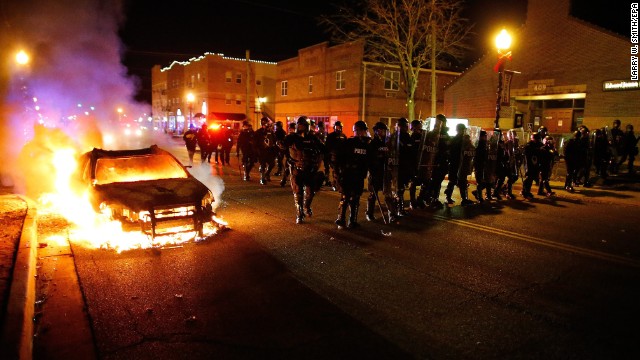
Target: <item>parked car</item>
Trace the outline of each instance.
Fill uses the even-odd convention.
[[[87,189],[91,203],[96,211],[110,215],[113,219],[121,221],[128,228],[138,225],[141,231],[152,237],[196,230],[198,236],[203,236],[203,225],[211,221],[214,214],[211,204],[215,201],[212,192],[201,182],[191,175],[183,165],[169,152],[154,145],[148,148],[129,150],[105,150],[96,148],[82,155],[79,160],[76,179],[81,187]]]

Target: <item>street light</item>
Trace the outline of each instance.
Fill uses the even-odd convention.
[[[503,76],[505,64],[506,60],[511,60],[511,52],[509,49],[511,45],[511,37],[508,32],[504,29],[502,29],[495,39],[498,56],[498,61],[494,69],[498,72],[498,83],[496,105],[496,109],[494,125],[494,129],[499,129],[499,121],[501,105],[501,96],[503,88]]]
[[[120,107],[117,108],[118,117],[118,121],[119,123],[121,122],[121,118],[123,111],[124,110]]]
[[[20,65],[24,65],[28,63],[30,59],[28,54],[23,50],[20,50],[16,55],[16,62]]]
[[[189,128],[191,127],[192,123],[192,117],[193,103],[195,99],[193,93],[188,93],[187,96],[187,100],[189,107]],[[185,130],[186,132],[186,129]]]

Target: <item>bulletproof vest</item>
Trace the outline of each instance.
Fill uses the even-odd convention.
[[[303,138],[301,137],[297,137],[292,146],[289,147],[289,157],[295,167],[301,170],[310,171],[314,171],[318,169],[322,159],[322,153],[316,143],[311,136]]]
[[[349,153],[344,153],[345,158],[344,163],[345,171],[352,172],[362,176],[366,175],[367,167],[367,146],[369,142],[369,138],[362,139],[355,137],[353,137],[347,140],[346,148]]]

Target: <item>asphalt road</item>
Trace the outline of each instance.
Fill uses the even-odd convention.
[[[323,189],[315,199],[313,218],[297,226],[290,188],[241,181],[234,158],[231,167],[197,165],[193,170],[206,179],[216,175],[224,181],[223,203],[218,212],[233,228],[206,241],[166,250],[135,250],[122,253],[88,249],[72,243],[69,256],[75,264],[97,358],[335,358],[508,359],[634,359],[639,357],[640,279],[639,207],[614,201],[618,194],[591,194],[588,200],[562,194],[553,199],[503,201],[463,208],[457,205],[436,211],[416,211],[396,224],[386,225],[380,220],[369,223],[361,219],[362,227],[356,230],[337,230],[334,224],[338,195]],[[36,358],[47,358],[47,338],[56,328],[53,322],[42,334]],[[39,295],[56,298],[51,284]],[[174,151],[186,161],[186,151],[178,145]],[[64,225],[51,227],[58,233]],[[42,318],[48,317],[45,303]]]

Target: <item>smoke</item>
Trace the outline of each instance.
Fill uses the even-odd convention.
[[[129,76],[121,61],[123,46],[118,36],[118,30],[124,20],[122,2],[114,0],[24,0],[13,4],[3,4],[0,10],[5,21],[0,44],[9,52],[22,47],[31,56],[28,65],[18,66],[11,61],[3,65],[3,85],[0,93],[2,105],[0,118],[2,139],[0,151],[6,155],[0,167],[0,174],[13,173],[19,166],[34,166],[33,161],[17,160],[25,143],[33,143],[36,125],[52,129],[58,129],[68,135],[80,152],[87,151],[94,147],[104,147],[103,138],[105,133],[118,133],[122,118],[133,119],[149,116],[150,108],[133,100],[140,81]],[[124,146],[112,143],[109,148],[120,148]],[[117,113],[118,108],[123,109],[123,113]]]
[[[197,179],[209,188],[212,192],[214,197],[213,210],[216,211],[223,203],[222,194],[225,189],[225,185],[223,180],[221,177],[211,174],[211,168],[208,166],[204,167],[196,166],[191,168],[190,168],[189,172]]]

